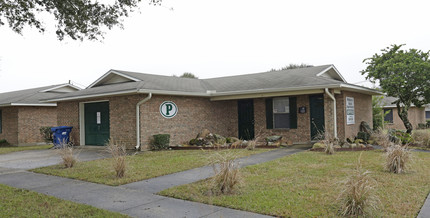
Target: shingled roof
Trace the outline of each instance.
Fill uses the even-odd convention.
[[[59,84],[57,85],[53,85],[41,87],[10,92],[0,93],[0,107],[11,106],[56,106],[55,102],[50,104],[48,103],[41,103],[40,100],[42,99],[53,98],[62,94],[71,89],[77,90],[81,89],[70,84]]]
[[[90,85],[86,89],[72,93],[68,93],[54,98],[47,99],[48,102],[52,102],[95,97],[126,94],[149,93],[164,95],[173,95],[194,96],[209,97],[241,94],[248,93],[263,93],[293,90],[301,90],[323,88],[345,88],[351,90],[358,90],[370,94],[380,94],[378,91],[371,89],[347,83],[342,76],[333,65],[324,65],[320,66],[267,72],[207,79],[197,79],[139,73],[119,70],[111,70]]]

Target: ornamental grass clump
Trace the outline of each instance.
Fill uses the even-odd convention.
[[[237,162],[238,155],[228,150],[223,151],[217,152],[210,156],[210,163],[213,167],[214,175],[210,180],[210,186],[212,193],[217,195],[220,194],[232,194],[238,185],[241,181],[241,177],[239,169],[238,160]]]
[[[336,143],[336,139],[330,134],[326,132],[325,132],[323,137],[322,142],[325,146],[324,151],[326,154],[331,155],[335,153],[334,143],[335,144]]]
[[[412,139],[413,137],[414,142],[422,146],[429,147],[430,147],[430,130],[425,129],[423,130],[414,130],[412,134]]]
[[[362,168],[361,163],[361,153],[355,170],[351,174],[348,179],[343,182],[343,189],[341,193],[338,198],[341,203],[341,207],[338,213],[342,216],[351,216],[355,217],[362,216],[372,216],[377,209],[379,201],[374,191],[375,184],[375,180],[370,177],[370,172]]]
[[[126,147],[121,143],[111,138],[110,139],[107,144],[107,150],[112,156],[113,162],[112,162],[114,170],[115,170],[117,179],[118,178],[120,178],[124,177],[126,170]]]
[[[388,133],[387,132],[380,128],[377,129],[377,130],[372,133],[371,138],[379,145],[383,147],[384,151],[387,151],[388,147],[389,147],[394,144],[393,143],[390,139],[390,137]]]
[[[387,148],[387,152],[385,154],[386,161],[385,165],[385,169],[390,172],[398,174],[403,172],[406,170],[408,161],[411,157],[411,154],[407,146],[403,146],[396,144]]]
[[[263,129],[261,128],[257,133],[254,138],[253,140],[248,141],[246,149],[250,150],[254,150],[256,147],[259,140],[263,137],[262,132]]]
[[[77,160],[75,153],[74,155],[74,150],[72,146],[68,146],[67,144],[63,143],[59,146],[61,146],[58,151],[59,155],[61,156],[62,162],[62,163],[65,167],[66,168],[71,168],[76,164]]]

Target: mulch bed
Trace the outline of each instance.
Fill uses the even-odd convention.
[[[372,147],[367,147],[365,148],[335,148],[335,151],[363,151],[374,150],[374,148]],[[312,148],[314,149],[310,149],[310,151],[321,152],[325,151],[324,150],[324,148]]]
[[[211,147],[193,146],[182,147],[176,146],[170,146],[169,149],[176,150],[202,150],[200,149],[207,150],[211,150],[226,149],[230,149],[230,146],[226,147]],[[256,148],[271,149],[279,148],[279,146],[256,146]],[[239,146],[234,148],[232,149],[246,149],[246,146]]]

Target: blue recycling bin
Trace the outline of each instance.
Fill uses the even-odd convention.
[[[53,139],[54,147],[56,148],[60,148],[63,146],[61,145],[68,144],[69,142],[69,136],[71,131],[73,127],[67,126],[60,126],[56,127],[52,127],[51,130],[53,133]]]

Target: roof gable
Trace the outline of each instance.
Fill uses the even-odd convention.
[[[88,88],[96,87],[106,85],[116,84],[121,83],[130,82],[134,82],[141,81],[141,80],[132,76],[130,76],[114,70],[110,70],[94,82],[87,87]]]
[[[82,89],[72,84],[63,84],[61,85],[56,86],[40,91],[40,92],[44,93],[44,92],[61,93],[67,93],[77,91]]]
[[[336,68],[332,65],[326,69],[316,75],[316,76],[320,77],[324,77],[341,81],[346,83],[346,80],[344,78]]]

